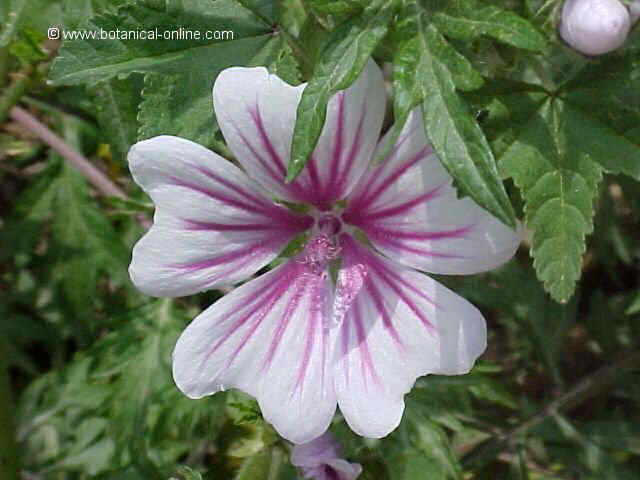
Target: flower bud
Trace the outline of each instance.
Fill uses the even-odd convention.
[[[330,432],[324,432],[326,433],[308,443],[295,446],[292,451],[291,459],[291,463],[300,469],[304,479],[323,480],[354,480],[359,476],[362,471],[362,467],[358,464],[348,462],[340,457],[340,445]]]
[[[629,32],[631,24],[629,10],[618,0],[567,0],[563,7],[560,31],[562,38],[573,48],[586,55],[599,55],[615,50],[623,44]]]

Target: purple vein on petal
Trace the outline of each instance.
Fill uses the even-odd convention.
[[[276,172],[271,164],[264,158],[258,152],[255,147],[242,132],[238,126],[233,121],[229,119],[231,124],[238,135],[242,142],[249,150],[253,156],[259,163],[264,169],[271,178],[271,179],[277,183],[282,183],[284,178],[282,174],[279,175],[277,171]]]
[[[395,279],[389,274],[392,273],[381,264],[377,272],[381,280],[397,294],[402,301],[420,320],[427,330],[431,332],[436,329],[433,324],[415,303],[400,286],[398,283],[406,285],[405,281],[400,283],[396,277]]]
[[[193,166],[197,171],[228,189],[253,203],[257,208],[265,208],[265,202],[253,195],[248,191],[236,185],[224,178],[207,168],[201,165]]]
[[[265,306],[276,297],[273,292],[275,288],[274,284],[268,284],[261,289],[253,293],[252,297],[247,299],[233,314],[241,316],[229,326],[227,330],[210,348],[200,363],[198,370],[202,370],[205,364],[208,360],[222,345],[228,341],[230,337],[246,324],[257,312],[265,310]],[[243,315],[246,310],[251,310]]]
[[[263,364],[263,371],[266,371],[270,366],[275,356],[280,345],[291,320],[298,309],[307,289],[310,278],[302,276],[290,286],[291,296],[288,301],[282,318],[281,318],[275,331],[270,346]]]
[[[419,162],[427,157],[433,151],[429,146],[425,146],[424,148],[385,175],[383,172],[386,166],[385,162],[370,174],[370,180],[361,194],[353,203],[351,210],[355,212],[364,210],[370,206],[404,174]]]
[[[257,101],[254,108],[249,108],[248,111],[257,129],[261,143],[266,150],[273,163],[276,167],[282,179],[286,174],[286,168],[282,159],[276,150],[272,142],[265,129],[261,113],[259,107]]]
[[[192,272],[206,269],[225,264],[229,264],[239,259],[247,257],[254,257],[260,254],[264,254],[271,251],[271,247],[282,242],[280,236],[267,239],[263,239],[258,243],[253,243],[209,259],[185,263],[169,265],[172,267],[187,272]]]
[[[334,190],[337,186],[337,180],[344,151],[345,107],[345,93],[341,91],[338,95],[338,107],[336,131],[335,134],[331,161],[330,162],[328,178],[323,190],[323,197],[327,198],[331,190]]]
[[[257,231],[282,230],[283,226],[275,223],[265,223],[229,224],[214,222],[207,222],[188,219],[183,219],[185,229],[191,231],[222,231],[220,232],[229,231],[240,231],[244,232]]]
[[[230,196],[199,185],[184,181],[176,177],[170,177],[174,185],[190,189],[203,194],[211,198],[222,202],[230,206],[233,206],[250,212],[261,213],[262,210],[253,205],[244,202]]]
[[[254,308],[232,324],[224,336],[216,342],[209,351],[202,363],[202,365],[235,333],[246,324],[252,320],[249,330],[244,334],[239,343],[227,359],[226,363],[216,375],[217,376],[223,371],[229,368],[262,324],[266,316],[271,312],[275,305],[279,302],[290,286],[292,282],[292,276],[296,276],[292,272],[296,267],[290,264],[284,266],[277,276],[271,283],[261,290],[256,295],[253,299],[249,301],[249,305],[253,304]],[[246,309],[246,306],[240,308],[239,312]]]
[[[359,302],[355,302],[352,306],[352,312],[353,314],[351,318],[355,330],[357,346],[360,358],[360,365],[364,383],[365,390],[367,390],[367,376],[369,375],[376,385],[380,385],[380,380],[378,377],[367,341],[367,337]]]
[[[336,193],[335,196],[336,199],[342,197],[345,191],[348,175],[352,171],[355,159],[360,153],[363,143],[363,128],[366,115],[366,102],[362,108],[353,142],[347,156],[345,164],[341,171],[335,186]]]
[[[374,232],[370,233],[367,231],[369,238],[376,241],[381,246],[392,249],[403,251],[404,253],[408,253],[430,257],[438,258],[463,260],[468,258],[467,256],[451,253],[439,252],[429,248],[423,248],[410,245],[400,239],[389,237],[377,237]]]
[[[377,310],[382,316],[385,329],[393,339],[396,346],[402,350],[404,346],[397,330],[394,325],[391,317],[384,301],[384,297],[374,282],[372,277],[368,277],[367,280],[366,287],[367,291]]]
[[[436,308],[439,308],[430,298],[405,279],[404,279],[385,264],[385,261],[377,257],[377,255],[356,244],[354,240],[350,237],[345,235],[343,242],[351,248],[357,250],[371,270],[371,271],[382,283],[387,285],[398,297],[420,320],[427,330],[431,332],[436,329],[432,323],[411,298],[410,299],[403,287],[429,302]]]
[[[368,274],[363,276],[364,280],[363,288],[373,303],[375,308],[380,314],[386,331],[392,338],[397,347],[402,350],[404,346],[399,334],[394,324],[385,302],[384,296],[376,285],[374,276]],[[343,258],[345,264],[358,264],[363,265],[365,269],[371,272],[369,264],[372,260],[368,255],[362,255],[359,248],[351,238],[345,236],[342,241],[343,249]]]
[[[313,351],[317,346],[318,341],[321,343],[320,348],[322,348],[321,369],[321,391],[324,391],[325,379],[326,345],[326,333],[323,329],[324,319],[323,320],[325,298],[322,293],[324,280],[321,276],[314,276],[311,286],[311,292],[310,317],[307,323],[307,328],[305,334],[305,342],[302,360],[298,370],[295,388],[292,393],[300,391],[304,383]]]
[[[371,212],[365,214],[363,220],[365,224],[383,218],[398,215],[406,215],[414,208],[420,205],[425,204],[436,198],[443,193],[447,184],[442,184],[422,194],[404,202],[396,205]]]

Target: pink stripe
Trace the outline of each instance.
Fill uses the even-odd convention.
[[[371,278],[367,278],[366,285],[367,291],[376,308],[383,318],[383,322],[385,329],[391,336],[398,347],[403,347],[403,343],[388,311],[384,302],[384,298]]]
[[[348,386],[350,382],[350,363],[348,358],[350,341],[350,322],[344,320],[340,326],[340,330],[342,351],[342,365],[344,370],[345,378],[345,384]]]
[[[248,315],[248,317],[259,311],[258,316],[249,330],[244,336],[239,344],[229,358],[225,367],[225,371],[232,364],[262,323],[264,319],[272,310],[274,306],[282,297],[291,284],[291,264],[286,264],[277,279],[273,282],[272,287],[273,291],[269,294],[267,299],[263,300],[253,312]],[[239,325],[234,331],[242,325]],[[246,323],[246,319],[242,323]]]
[[[198,171],[204,175],[246,199],[253,202],[256,206],[264,208],[270,206],[265,201],[252,195],[250,192],[216,174],[216,173],[201,165],[192,166]]]
[[[317,157],[313,153],[310,160],[307,165],[307,170],[309,179],[311,183],[309,190],[310,196],[317,195],[322,189],[321,181],[320,180],[317,165]]]
[[[393,270],[385,266],[385,270],[388,275],[394,279],[399,283],[419,297],[423,298],[423,299],[429,303],[437,309],[441,309],[441,306],[436,302],[428,295],[409,282],[396,272]]]
[[[377,224],[372,224],[365,227],[367,235],[380,241],[390,240],[399,245],[403,245],[402,240],[413,241],[436,241],[446,239],[458,239],[465,238],[477,225],[470,225],[450,230],[430,231],[417,232],[404,230],[407,226],[399,225],[395,228],[382,226]]]
[[[182,219],[185,229],[189,231],[240,231],[244,232],[251,231],[266,231],[281,230],[283,234],[288,236],[292,232],[296,232],[304,230],[311,227],[313,223],[313,218],[306,216],[289,215],[291,221],[283,222],[279,222],[275,219],[274,223],[256,223],[232,224],[213,222],[208,222],[189,219]]]
[[[355,302],[352,306],[353,320],[356,336],[357,346],[361,362],[360,364],[363,377],[365,391],[367,389],[367,372],[376,385],[380,385],[380,381],[376,372],[367,341],[362,318],[359,302]]]
[[[211,356],[258,311],[264,308],[265,303],[260,303],[259,300],[265,296],[267,297],[266,302],[271,301],[274,297],[275,284],[268,284],[256,292],[252,298],[248,298],[244,304],[239,307],[233,314],[239,314],[253,305],[259,303],[251,311],[237,320],[228,328],[226,333],[220,338],[214,344],[207,353],[200,364],[199,369],[201,369]]]
[[[382,218],[409,213],[412,209],[421,204],[427,203],[440,195],[448,184],[443,184],[419,196],[400,204],[385,209],[379,210],[362,215],[363,219],[360,221],[365,224]]]
[[[379,278],[393,290],[398,296],[414,313],[421,321],[426,328],[431,331],[435,328],[433,325],[417,306],[397,284],[400,284],[407,288],[433,305],[438,307],[431,299],[409,282],[401,277],[386,265],[382,260],[377,258],[376,255],[361,247],[349,236],[345,235],[343,239],[344,244],[361,256],[363,260]]]
[[[361,150],[363,142],[362,138],[364,121],[366,116],[366,105],[363,106],[356,133],[347,158],[346,164],[342,170],[335,189],[336,191],[333,199],[336,200],[340,199],[343,195],[345,190],[348,177],[353,168],[355,161],[355,159],[359,154]]]
[[[296,385],[294,389],[294,392],[301,388],[304,382],[316,341],[317,336],[318,324],[322,324],[322,310],[317,308],[318,306],[315,301],[318,296],[318,291],[322,281],[321,277],[315,276],[315,284],[312,288],[311,311],[311,317],[307,323],[307,328],[305,338],[305,343],[303,357],[297,376]],[[324,361],[321,368],[324,376]]]
[[[381,267],[377,272],[379,276],[398,296],[420,320],[425,327],[426,328],[431,331],[435,328],[430,321],[422,312],[418,307],[394,281],[388,276],[388,272],[384,272]]]
[[[170,177],[170,179],[174,185],[190,189],[198,192],[204,194],[204,195],[232,206],[248,211],[256,213],[263,213],[263,210],[251,205],[238,200],[232,197],[201,186],[186,182],[176,177]]]
[[[329,170],[328,178],[323,190],[323,197],[327,200],[331,190],[334,190],[334,194],[338,186],[336,182],[339,173],[344,147],[344,134],[345,100],[345,93],[341,92],[338,97],[338,115],[333,152]]]
[[[309,277],[299,276],[296,280],[294,284],[289,287],[293,291],[291,297],[287,303],[283,317],[280,321],[273,337],[272,342],[266,356],[263,366],[263,371],[267,370],[270,366],[273,360],[284,335],[293,316],[297,310],[304,295],[309,282]]]
[[[281,158],[275,148],[265,129],[258,104],[256,102],[255,109],[249,109],[249,113],[256,127],[257,127],[261,142],[264,147],[267,151],[271,159],[278,170],[282,179],[286,174],[286,168]]]
[[[427,145],[407,161],[401,164],[393,170],[385,175],[383,172],[387,165],[384,163],[377,168],[371,176],[371,180],[359,198],[355,200],[354,204],[351,210],[362,210],[368,207],[396,182],[399,178],[420,161],[427,157],[431,153],[431,149]],[[371,190],[379,180],[381,182],[372,192]]]
[[[467,257],[462,255],[439,252],[438,251],[426,248],[421,248],[409,245],[401,240],[387,237],[376,237],[375,234],[369,234],[370,238],[375,240],[378,245],[384,247],[398,250],[414,254],[428,256],[436,258],[457,259],[466,259]]]
[[[240,258],[247,256],[254,258],[257,254],[261,253],[270,252],[272,245],[281,243],[282,239],[278,237],[261,240],[261,242],[237,249],[210,259],[189,263],[169,265],[170,267],[183,270],[190,273],[195,271],[209,268],[232,262]]]
[[[277,224],[227,224],[212,222],[205,222],[187,219],[183,219],[185,229],[189,231],[237,231],[241,232],[254,231],[259,231],[280,230],[284,226]]]

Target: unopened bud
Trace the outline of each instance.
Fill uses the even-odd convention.
[[[572,48],[586,55],[600,55],[617,49],[624,43],[630,29],[631,21],[629,11],[619,0],[567,0],[563,7],[560,29],[561,36]]]

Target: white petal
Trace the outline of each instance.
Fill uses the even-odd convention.
[[[325,124],[311,161],[295,182],[284,184],[298,102],[306,85],[290,86],[275,75],[270,75],[265,68],[231,68],[223,71],[216,80],[213,91],[214,106],[221,129],[230,148],[248,173],[270,191],[289,201],[312,203],[323,210],[347,194],[364,171],[375,146],[383,122],[386,100],[381,72],[374,62],[370,61],[356,82],[348,89],[335,95],[329,102]]]
[[[414,109],[392,153],[381,165],[371,167],[348,200],[348,205],[343,215],[345,221],[362,229],[377,248],[391,258],[414,268],[440,274],[471,274],[492,269],[509,260],[515,253],[520,241],[520,235],[503,224],[468,198],[458,199],[451,177],[442,166],[426,140],[419,110]]]
[[[260,186],[244,175],[237,167],[210,151],[192,142],[175,137],[163,136],[137,143],[132,148],[128,156],[131,172],[136,182],[150,195],[156,206],[153,228],[134,246],[130,275],[135,285],[145,293],[158,296],[180,296],[244,280],[272,260],[293,237],[309,226],[310,219],[294,215],[287,210],[274,204],[265,196]]]
[[[197,398],[231,387],[239,389],[256,397],[266,420],[272,423],[281,436],[295,443],[305,443],[321,435],[328,427],[336,407],[335,393],[327,371],[328,351],[328,336],[325,327],[325,291],[328,287],[326,275],[315,275],[298,259],[294,259],[231,292],[197,317],[182,334],[175,347],[173,369],[175,382],[186,395]]]
[[[346,266],[361,264],[368,272],[364,285],[346,315],[337,335],[335,351],[334,379],[339,406],[351,429],[363,436],[378,438],[389,434],[400,422],[404,408],[404,396],[412,387],[417,377],[427,374],[442,374],[451,375],[467,373],[486,347],[486,326],[482,315],[473,305],[425,275],[385,259],[364,247],[348,236],[343,236],[343,261]]]

